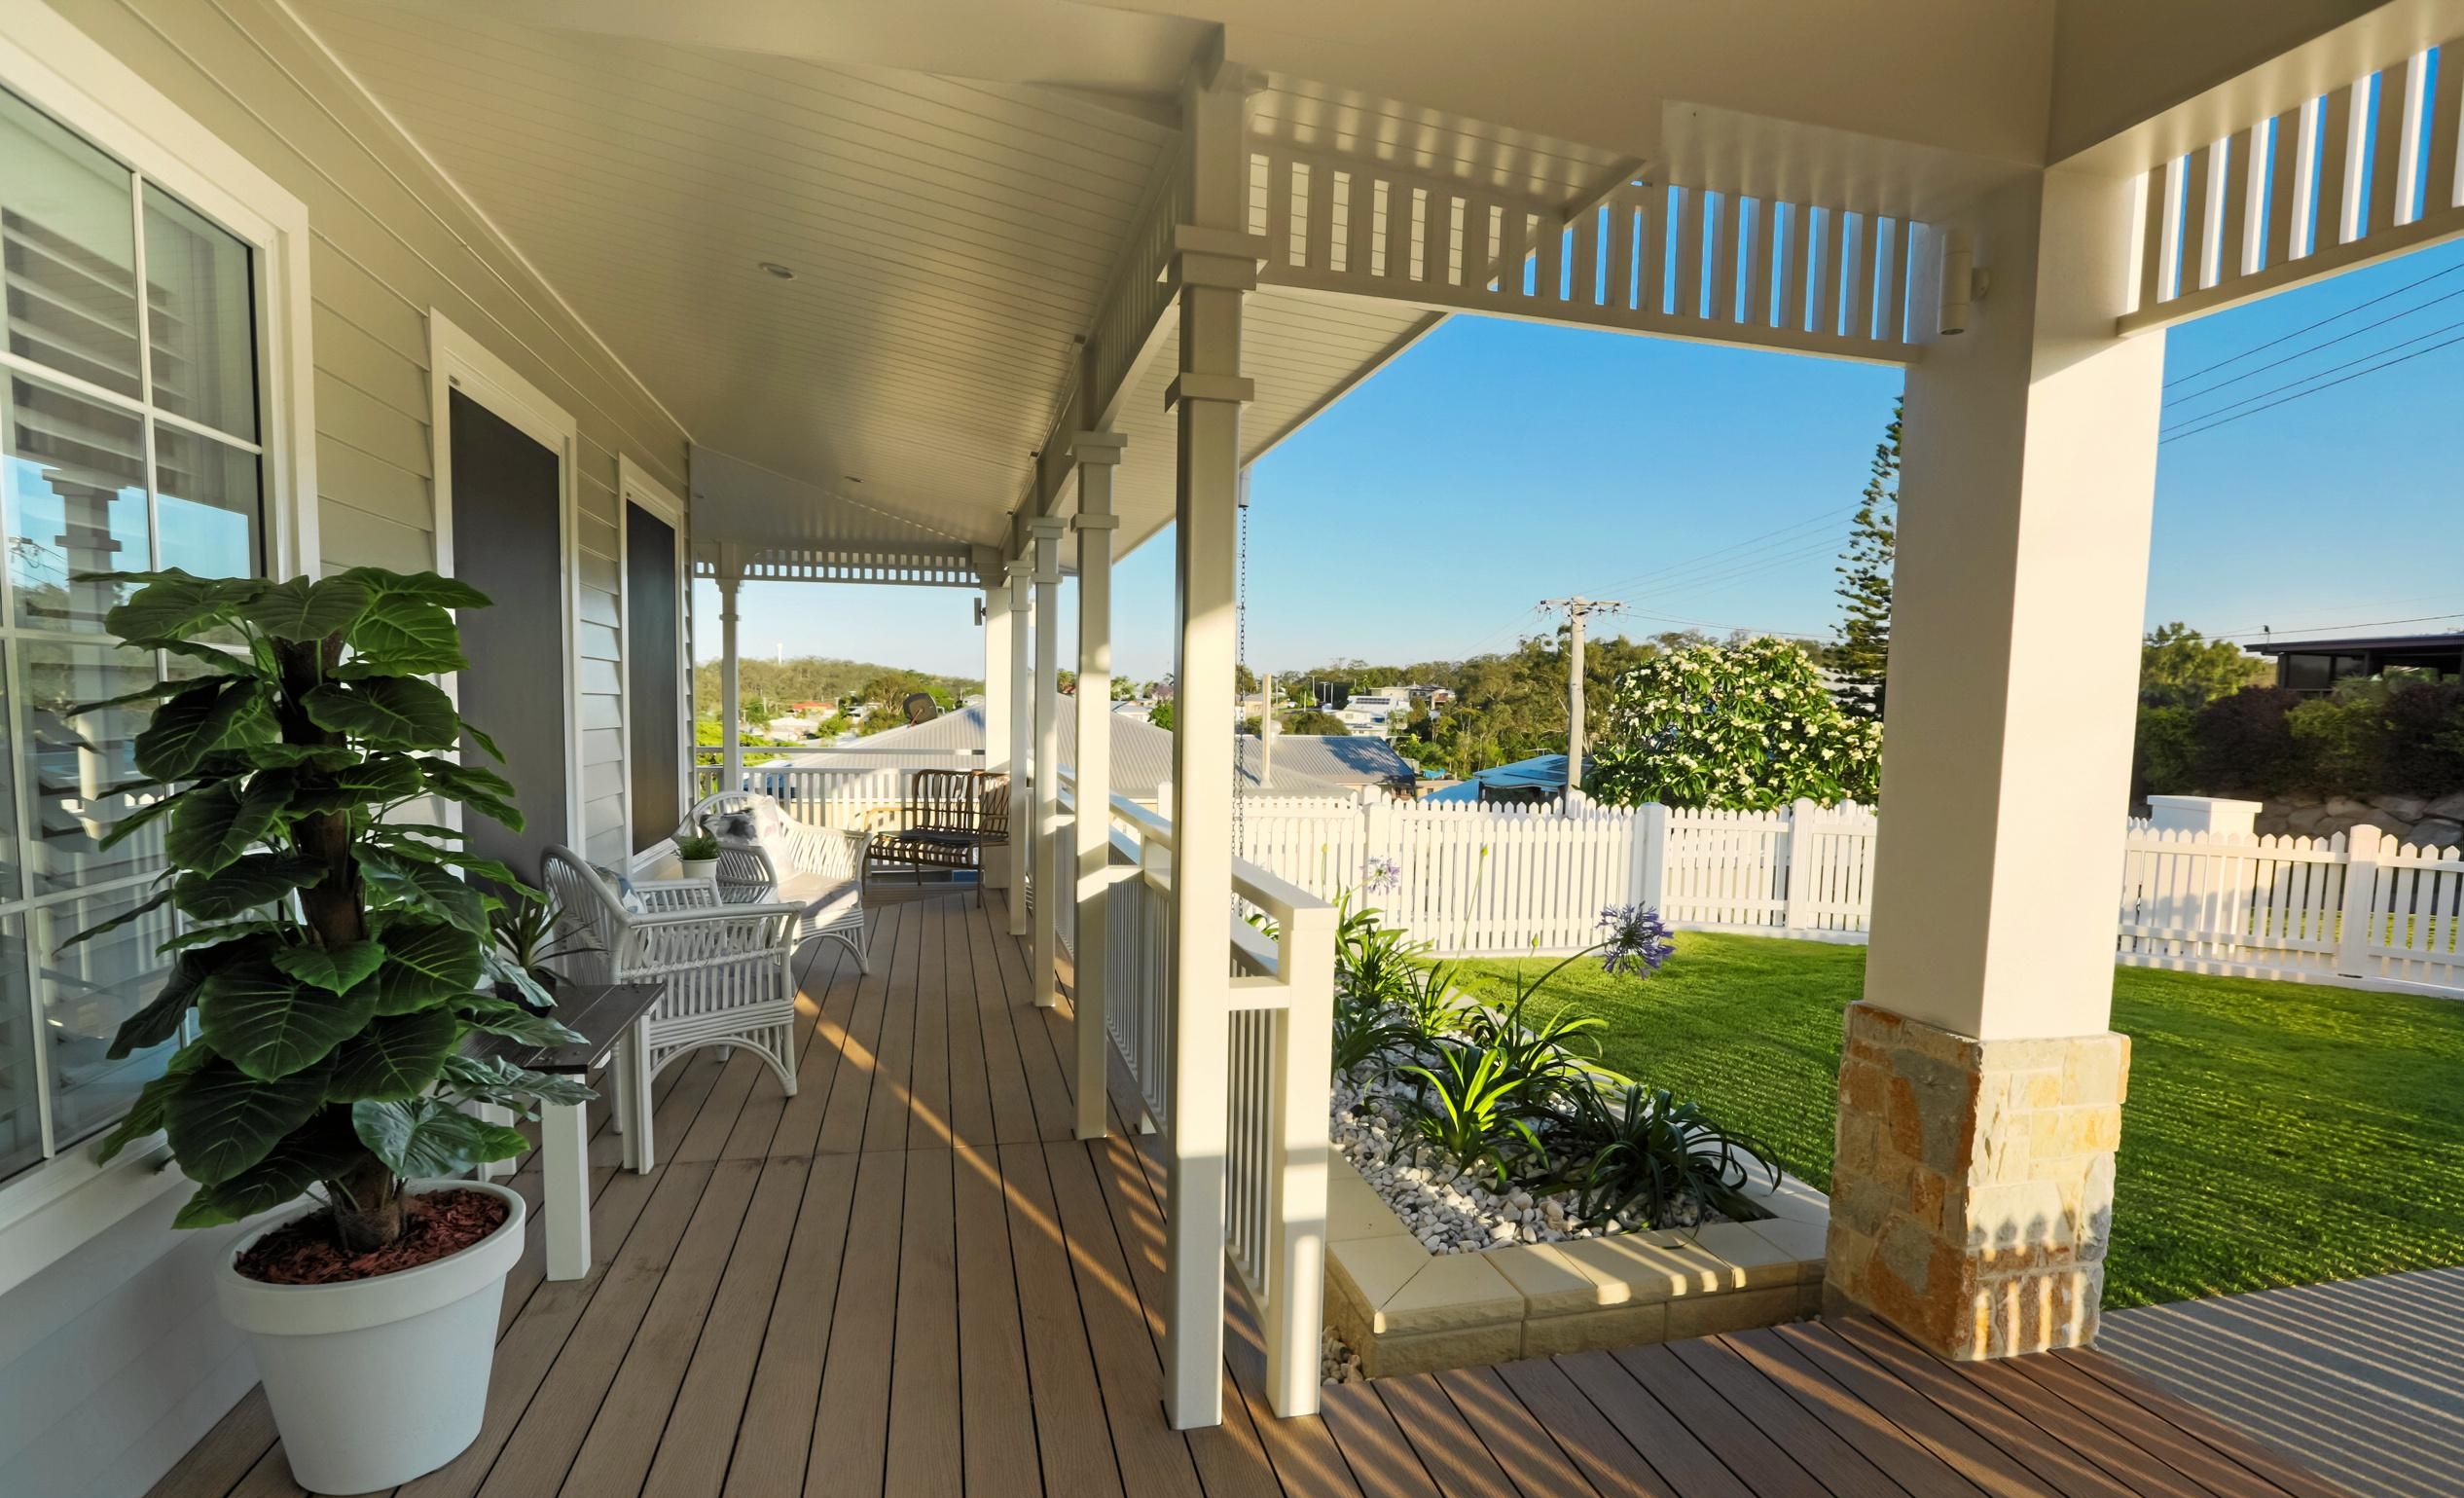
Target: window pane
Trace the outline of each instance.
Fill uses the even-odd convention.
[[[23,917],[13,915],[0,919],[0,1179],[40,1161],[42,1154],[42,1131],[38,1097],[37,1059],[30,1009],[25,989],[25,950]]]
[[[5,287],[9,350],[99,385],[133,396],[140,392],[136,341],[134,241],[129,172],[103,153],[0,90],[0,269]]]
[[[132,740],[152,716],[146,704],[99,710],[71,718],[64,715],[69,706],[121,696],[157,680],[155,654],[126,647],[21,640],[32,790],[33,894],[91,886],[146,872],[159,865],[165,820],[156,821],[106,852],[96,846],[113,824],[152,798],[138,791],[150,784],[133,766]]]
[[[252,441],[258,437],[252,294],[248,246],[148,183],[145,189],[145,233],[154,401],[159,407]]]
[[[72,582],[72,574],[107,570],[145,570],[151,566],[141,420],[132,416],[24,377],[10,378],[8,405],[0,410],[0,430],[6,435],[6,492],[10,577],[16,590],[18,623],[97,633],[107,610],[129,591],[127,586]]]
[[[211,577],[256,576],[259,569],[259,460],[254,454],[158,422],[156,440],[162,566]]]
[[[173,918],[167,906],[151,911],[118,930],[61,951],[61,944],[88,927],[127,913],[149,896],[145,886],[110,894],[74,899],[36,909],[30,915],[42,1019],[49,1044],[55,1142],[60,1149],[116,1121],[179,1046],[175,1040],[114,1061],[104,1056],[122,1021],[153,1000],[168,971],[169,960],[154,950],[173,933]]]

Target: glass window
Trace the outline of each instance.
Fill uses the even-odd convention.
[[[156,949],[176,928],[167,909],[63,952],[67,937],[142,903],[163,861],[163,825],[149,825],[106,852],[101,840],[147,802],[132,747],[154,711],[148,702],[74,714],[71,709],[203,671],[201,662],[109,643],[103,622],[130,586],[80,580],[91,573],[177,566],[202,576],[261,575],[267,551],[255,254],[250,246],[90,143],[0,90],[0,290],[6,290],[6,340],[0,347],[0,1181],[108,1127],[162,1067],[172,1044],[112,1062],[103,1057],[123,1021],[156,994],[168,965]]]
[[[177,1039],[114,1061],[104,1056],[122,1022],[153,1000],[163,982],[170,961],[155,949],[173,933],[173,915],[163,906],[106,934],[62,950],[62,944],[82,930],[128,912],[149,896],[146,885],[82,897],[37,907],[32,916],[33,963],[50,1077],[55,1149],[113,1124],[180,1044]]]
[[[145,243],[153,400],[158,407],[251,441],[258,437],[254,316],[249,250],[244,243],[148,183],[144,195]]]
[[[4,91],[0,91],[0,277],[6,284],[8,351],[129,397],[141,392],[135,300],[135,236],[130,172],[103,153]]]
[[[31,798],[31,866],[35,893],[73,890],[144,874],[159,866],[165,822],[156,821],[106,852],[98,844],[114,824],[151,799],[137,788],[147,784],[133,764],[133,740],[151,718],[149,704],[104,709],[70,717],[69,707],[121,696],[158,681],[156,653],[113,645],[36,640],[21,641],[27,778]]]
[[[198,576],[236,577],[255,575],[260,569],[260,518],[262,513],[257,454],[163,423],[155,430],[162,566],[182,568]]]
[[[41,1114],[39,1061],[33,1031],[33,1010],[28,1000],[23,915],[0,916],[0,1179],[40,1161],[45,1153]]]
[[[5,420],[6,507],[9,579],[16,598],[15,620],[22,625],[86,633],[100,632],[104,614],[129,591],[124,586],[77,581],[79,574],[94,571],[147,569],[152,566],[142,419],[23,375],[11,377]]]
[[[2329,658],[2323,655],[2289,653],[2281,658],[2283,670],[2282,684],[2291,689],[2306,691],[2324,691],[2330,684]]]

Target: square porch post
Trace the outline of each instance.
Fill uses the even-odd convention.
[[[1071,842],[1077,918],[1073,965],[1077,1139],[1100,1139],[1107,1134],[1108,1066],[1112,1046],[1107,1028],[1110,754],[1111,710],[1111,571],[1113,533],[1119,522],[1113,511],[1113,478],[1126,439],[1109,432],[1079,432],[1072,442],[1078,465],[1079,502],[1073,525],[1078,537],[1079,629],[1076,697],[1075,813]]]
[[[979,566],[978,574],[983,581],[984,655],[984,761],[987,774],[1010,776],[1015,784],[1015,765],[1011,757],[1012,683],[1010,673],[1012,621],[1007,574]],[[1015,860],[1006,847],[997,851],[1002,863],[996,879],[990,850],[978,874],[988,888],[1003,888],[1011,900],[1016,897]]]
[[[743,768],[741,736],[741,700],[739,627],[739,594],[742,577],[731,568],[718,578],[722,641],[721,682],[722,760],[720,791],[736,791],[743,787]]]
[[[1033,861],[1035,901],[1033,916],[1033,1001],[1038,1006],[1051,1007],[1058,1004],[1059,912],[1066,895],[1059,845],[1059,668],[1058,591],[1061,578],[1059,544],[1069,526],[1057,516],[1030,521],[1035,622],[1033,672],[1034,815]]]
[[[1173,971],[1175,1024],[1170,1071],[1166,1396],[1170,1422],[1179,1430],[1220,1423],[1225,1302],[1225,1229],[1229,1090],[1231,882],[1240,417],[1254,388],[1240,373],[1244,294],[1254,287],[1264,241],[1247,233],[1244,99],[1235,78],[1188,90],[1184,106],[1192,222],[1176,229],[1175,270],[1179,316],[1179,373],[1166,393],[1178,422],[1176,551],[1178,620],[1174,752]]]
[[[1009,656],[1007,667],[1010,704],[1008,749],[1011,775],[1008,912],[1009,934],[1017,937],[1028,933],[1027,888],[1037,839],[1029,777],[1039,774],[1042,767],[1032,763],[1033,706],[1030,633],[1032,622],[1032,567],[1025,558],[1008,563]]]
[[[2056,170],[1990,190],[1975,208],[1976,258],[1992,274],[1964,336],[1936,338],[1908,372],[1882,794],[1889,833],[1880,842],[1866,994],[1846,1014],[1825,1300],[1874,1311],[1950,1359],[1975,1359],[2087,1342],[2097,1326],[2129,1041],[2108,1030],[2114,971],[2112,886],[2121,859],[2164,357],[2160,335],[2115,337],[2130,282],[2132,183]]]

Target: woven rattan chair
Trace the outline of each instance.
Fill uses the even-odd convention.
[[[790,818],[773,797],[748,791],[720,792],[694,806],[687,824],[701,826],[718,837],[721,849],[715,876],[721,893],[729,900],[772,900],[796,906],[801,911],[796,937],[799,943],[822,936],[839,941],[854,955],[860,970],[869,973],[863,900],[866,834],[811,826]]]
[[[895,830],[875,834],[865,854],[868,878],[879,868],[904,868],[913,872],[920,886],[927,870],[972,870],[977,873],[979,904],[983,901],[982,875],[985,848],[1008,844],[1009,782],[1005,774],[961,770],[919,770],[912,773]]]
[[[670,1060],[700,1046],[746,1046],[762,1056],[790,1096],[797,1091],[792,1035],[796,1015],[793,968],[797,908],[785,904],[727,903],[708,880],[663,881],[629,886],[638,909],[631,909],[607,874],[563,847],[550,846],[542,856],[543,880],[567,927],[588,934],[595,948],[560,959],[559,967],[578,981],[594,983],[661,983],[667,991],[648,1016],[644,1043],[634,1048],[631,1097],[647,1102],[650,1081]],[[648,1170],[653,1160],[649,1107],[634,1109],[638,1169]]]

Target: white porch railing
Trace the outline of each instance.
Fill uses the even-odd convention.
[[[1198,1108],[1221,1109],[1226,1118],[1222,1239],[1226,1256],[1257,1308],[1266,1335],[1268,1398],[1279,1415],[1312,1414],[1318,1409],[1327,1178],[1335,912],[1330,904],[1262,867],[1235,859],[1232,888],[1242,910],[1260,917],[1264,927],[1236,922],[1228,959],[1230,1010],[1219,1071],[1206,1097],[1177,1095],[1175,1056],[1192,1028],[1174,986],[1173,822],[1161,814],[1115,795],[1107,819],[1105,1030],[1151,1126],[1175,1149],[1182,1119]],[[1188,1356],[1216,1356],[1213,1339],[1176,1338],[1173,1345]],[[1074,908],[1065,901],[1055,913],[1060,931],[1074,940]],[[1074,795],[1065,771],[1061,797],[1066,818],[1075,819]]]
[[[928,769],[976,768],[984,763],[981,751],[956,750],[941,751],[835,748],[800,753],[857,763],[810,764],[785,761],[745,765],[740,787],[773,796],[794,817],[811,824],[852,830],[875,830],[893,823],[915,771]],[[695,765],[692,796],[696,802],[720,788],[724,770],[717,764]]]
[[[1380,796],[1358,803],[1337,798],[1253,798],[1244,804],[1242,849],[1249,858],[1325,898],[1351,889],[1444,956],[1571,951],[1590,942],[1604,907],[1644,902],[1679,928],[1862,943],[1869,927],[1879,821],[1870,809],[1801,802],[1773,813],[1594,807],[1411,805]],[[2125,965],[2464,995],[2464,852],[2401,846],[2371,828],[2321,839],[2156,830],[2131,823],[2119,884],[2115,960]]]

